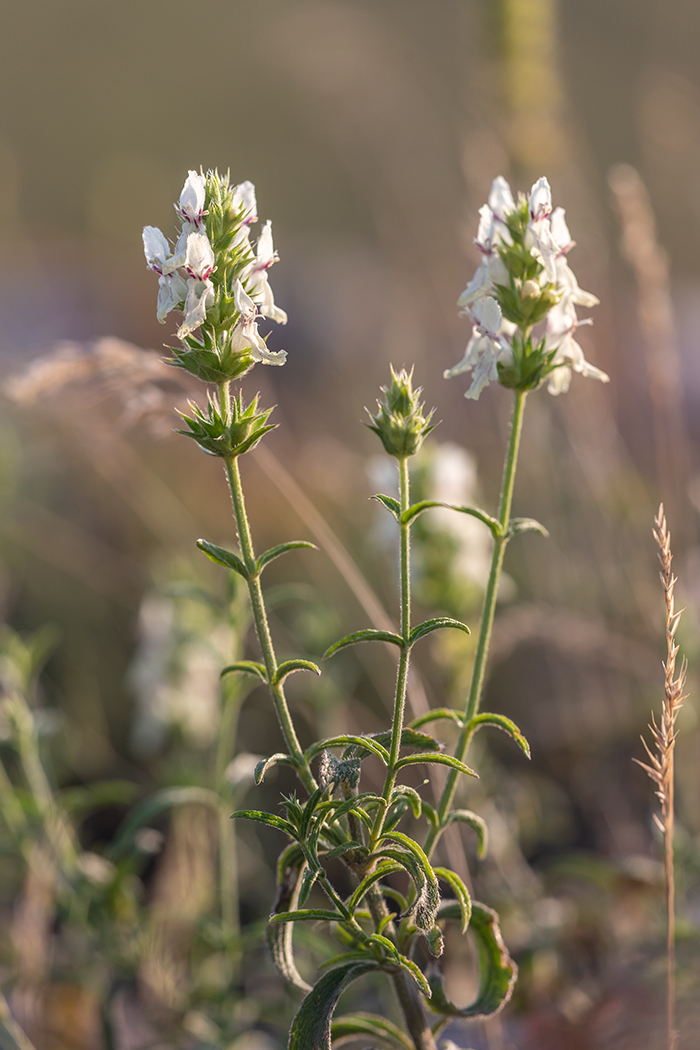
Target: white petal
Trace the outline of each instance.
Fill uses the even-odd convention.
[[[536,220],[546,218],[551,214],[552,208],[552,201],[551,190],[547,179],[543,176],[532,186],[529,201],[529,208],[531,219]]]
[[[191,277],[203,281],[207,279],[214,268],[215,256],[207,235],[203,230],[188,234],[184,265]]]
[[[503,221],[506,216],[515,209],[515,204],[510,186],[502,176],[498,176],[493,181],[488,200],[488,204],[497,219]]]
[[[164,276],[159,277],[159,291],[157,305],[157,320],[163,324],[169,312],[180,305],[187,296],[187,285],[178,275],[170,276]]]
[[[259,311],[261,315],[274,321],[279,324],[286,324],[288,319],[285,311],[275,305],[273,293],[265,273],[265,280],[261,288],[262,296],[259,306]]]
[[[277,257],[274,249],[271,226],[271,222],[269,219],[265,224],[258,239],[256,247],[257,263],[258,267],[267,268],[277,261]]]
[[[150,226],[145,226],[142,234],[144,250],[148,266],[158,272],[162,272],[162,268],[163,264],[170,254],[170,247],[167,240],[160,229]]]
[[[254,184],[249,181],[245,181],[235,187],[233,198],[233,209],[238,212],[242,207],[244,220],[248,224],[258,221],[255,188]]]
[[[255,303],[245,291],[240,280],[236,279],[233,284],[234,300],[237,309],[243,318],[254,317],[257,311]]]
[[[184,218],[198,226],[204,208],[206,185],[204,176],[190,169],[180,197],[179,209]]]
[[[589,308],[599,304],[598,298],[594,295],[581,289],[576,278],[565,257],[560,255],[556,261],[556,273],[558,289],[561,291],[563,298],[567,299],[572,303]]]
[[[555,369],[549,376],[547,388],[549,393],[555,396],[568,391],[570,385],[572,373],[570,367],[562,366]]]
[[[183,339],[204,322],[207,308],[213,304],[215,297],[212,283],[208,281],[202,281],[191,279],[188,282],[188,289],[184,309],[185,315],[184,320],[177,333],[179,338]]]
[[[557,207],[552,213],[550,218],[551,230],[553,238],[559,247],[561,251],[566,251],[573,247],[573,243],[565,218],[565,210],[561,207]]]
[[[480,218],[476,240],[477,244],[485,248],[490,247],[493,240],[495,223],[493,212],[487,203],[479,209],[479,214]]]
[[[483,297],[491,288],[489,260],[484,258],[480,264],[473,278],[459,297],[458,301],[458,305],[463,311],[472,304]]]
[[[477,361],[480,349],[479,343],[487,338],[480,334],[478,328],[473,327],[471,337],[467,345],[464,356],[458,364],[443,372],[443,377],[447,379],[464,373],[470,370]]]
[[[501,325],[502,315],[501,309],[495,299],[489,296],[473,305],[472,313],[480,328],[487,333],[494,336],[498,333]]]
[[[552,235],[550,220],[546,217],[540,215],[540,218],[534,219],[528,224],[528,229],[532,235],[534,243],[531,253],[542,261],[549,282],[556,282],[556,265],[559,248]]]
[[[240,352],[249,348],[253,360],[259,363],[278,365],[284,364],[287,355],[285,350],[276,352],[270,351],[260,335],[253,319],[247,321],[242,320],[236,325],[231,334],[231,347],[234,352]]]

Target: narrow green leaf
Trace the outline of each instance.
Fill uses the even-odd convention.
[[[268,769],[277,764],[293,765],[293,761],[291,757],[284,753],[276,753],[268,758],[264,759],[257,763],[254,773],[254,779],[256,786],[261,783]]]
[[[351,841],[345,842],[327,852],[326,856],[328,859],[339,857],[345,854],[349,851],[362,850],[366,850],[363,844],[352,839]]]
[[[395,871],[402,870],[402,866],[392,860],[378,865],[375,871],[364,877],[360,883],[353,892],[346,902],[346,908],[353,914],[372,885],[379,881],[388,874]]]
[[[138,805],[127,817],[119,829],[108,851],[109,858],[113,860],[122,856],[132,847],[135,834],[141,828],[166,811],[178,806],[200,804],[217,811],[221,800],[216,793],[200,787],[188,786],[176,788],[170,788],[159,791]]]
[[[471,826],[476,832],[478,841],[477,852],[478,857],[482,858],[486,855],[488,844],[488,829],[485,821],[481,817],[469,810],[455,810],[448,814],[445,824],[446,826],[454,822],[462,822]]]
[[[292,923],[298,921],[317,921],[340,922],[347,921],[345,916],[341,912],[321,909],[300,909],[292,911],[276,913],[270,917],[269,923],[273,925],[284,923]]]
[[[417,747],[424,751],[441,751],[444,745],[427,734],[418,732],[413,728],[409,727],[402,730],[401,747]],[[391,744],[392,734],[390,730],[382,733],[371,734],[367,736],[388,750]],[[360,754],[360,748],[352,747],[347,750],[344,757],[365,757]]]
[[[462,879],[454,872],[449,869],[439,867],[434,868],[436,876],[448,883],[454,892],[458,903],[461,909],[462,922],[461,927],[461,933],[466,933],[470,921],[471,913],[471,899],[467,888]]]
[[[441,507],[475,517],[488,526],[494,537],[498,538],[501,533],[501,527],[498,519],[477,508],[453,505],[438,501],[426,500],[409,507],[403,514],[400,520],[402,524],[408,524],[427,509]]]
[[[435,873],[426,855],[418,843],[408,836],[400,832],[393,831],[386,834],[385,838],[398,843],[408,852],[412,855],[422,874],[425,884],[420,890],[415,905],[415,924],[424,933],[432,929],[440,903],[439,889]]]
[[[318,550],[318,547],[313,543],[306,541],[291,541],[276,546],[266,551],[257,558],[256,563],[256,567],[259,574],[265,566],[278,557],[292,550],[304,548]]]
[[[430,763],[446,765],[456,769],[463,774],[478,777],[478,774],[453,756],[439,753],[425,753],[408,756],[398,761],[395,767],[396,770],[405,766],[415,764],[430,764]]]
[[[249,674],[257,677],[263,682],[267,683],[267,673],[263,664],[254,661],[242,660],[227,666],[221,671],[220,676],[222,678],[228,674],[236,672]]]
[[[393,1023],[380,1016],[363,1013],[356,1013],[342,1016],[333,1020],[331,1027],[332,1043],[334,1047],[340,1047],[346,1042],[355,1041],[358,1036],[375,1040],[392,1050],[414,1050],[412,1041]]]
[[[499,729],[507,733],[518,745],[527,757],[531,757],[530,747],[528,742],[515,723],[504,715],[491,713],[484,713],[475,716],[470,720],[466,727],[470,734],[474,732],[482,726],[488,725]]]
[[[348,984],[366,974],[379,968],[375,961],[359,962],[351,961],[325,973],[305,998],[292,1023],[287,1050],[331,1050],[331,1020],[340,995]]]
[[[410,724],[410,728],[416,729],[431,722],[446,719],[452,720],[455,724],[461,727],[464,721],[464,717],[463,712],[447,708],[436,708],[413,720]]]
[[[301,841],[306,841],[310,825],[317,808],[322,801],[327,792],[327,788],[324,785],[315,790],[309,798],[304,807],[299,829],[299,837]]]
[[[435,925],[425,936],[426,942],[431,955],[436,958],[442,955],[444,950],[444,939],[442,931],[439,926]]]
[[[314,663],[308,660],[302,659],[292,659],[282,663],[278,668],[273,679],[273,684],[277,684],[284,680],[289,674],[298,671],[309,671],[321,676],[321,669]]]
[[[284,849],[280,856],[277,867],[277,894],[271,918],[276,914],[294,912],[297,908],[298,900],[306,868],[302,854],[298,844],[294,843]],[[310,991],[311,987],[299,974],[294,958],[293,947],[293,922],[280,924],[268,923],[266,931],[266,938],[273,964],[285,981],[305,992]]]
[[[298,833],[291,823],[278,815],[260,811],[243,810],[245,811],[237,811],[231,814],[231,819],[246,819],[262,823],[285,832],[293,839],[298,839]]]
[[[460,1008],[449,1002],[444,993],[442,977],[437,966],[433,965],[428,977],[432,992],[431,1009],[444,1016],[454,1016],[475,1018],[493,1015],[501,1009],[510,998],[517,978],[517,966],[510,956],[503,942],[498,923],[497,913],[484,905],[473,902],[469,930],[476,942],[479,956],[480,984],[476,1000],[468,1006]],[[461,907],[457,901],[444,902],[440,909],[439,918],[462,920]]]
[[[373,629],[364,629],[352,633],[344,637],[329,647],[324,653],[322,659],[326,659],[341,649],[354,644],[370,641],[378,641],[392,644],[403,649],[404,643],[400,635],[391,632]]]
[[[333,815],[334,819],[338,819],[359,807],[365,807],[383,802],[383,797],[370,792],[365,792],[345,800],[335,799],[330,801],[327,805],[329,809],[333,811]],[[326,804],[318,808],[325,810]]]
[[[428,634],[440,629],[449,628],[457,629],[467,634],[471,634],[470,628],[465,624],[455,619],[448,617],[437,617],[424,622],[418,625],[410,632],[408,646],[412,646],[415,642]]]
[[[233,570],[245,579],[249,579],[249,573],[243,561],[239,556],[203,539],[198,539],[196,545],[211,560],[216,563]]]
[[[408,973],[413,979],[424,996],[429,1000],[432,996],[433,992],[431,987],[425,976],[416,963],[409,959],[404,954],[399,955],[398,965]]]
[[[405,800],[412,810],[413,816],[417,819],[421,816],[423,805],[423,801],[417,790],[407,785],[399,785],[392,790],[391,801],[392,805],[397,800]]]
[[[547,529],[534,519],[528,518],[515,518],[510,521],[507,532],[507,537],[509,538],[516,534],[527,532],[535,532],[547,538],[549,537],[549,533]]]
[[[379,502],[390,512],[397,522],[399,522],[401,513],[400,503],[394,498],[381,494],[375,494],[369,498]]]
[[[317,742],[309,747],[305,753],[308,761],[327,748],[356,745],[380,757],[386,766],[391,758],[387,749],[370,737],[358,736],[347,734]]]

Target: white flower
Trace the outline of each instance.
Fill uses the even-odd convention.
[[[503,223],[507,215],[515,209],[515,204],[510,186],[502,176],[498,176],[493,181],[488,200],[488,205],[496,218],[499,222]]]
[[[281,309],[275,305],[272,290],[269,283],[267,270],[278,260],[278,255],[274,250],[271,227],[271,223],[268,219],[258,239],[256,250],[256,258],[247,270],[243,278],[247,286],[248,293],[255,302],[261,315],[281,324],[287,324],[287,314]]]
[[[256,196],[254,184],[247,180],[235,186],[233,197],[233,210],[237,212],[242,209],[244,222],[247,224],[258,222]]]
[[[458,299],[458,305],[462,311],[466,311],[469,306],[493,291],[496,284],[507,283],[508,277],[507,271],[497,251],[498,245],[506,242],[507,232],[488,203],[479,209],[480,220],[476,238],[474,242],[482,256],[482,260],[472,280]],[[491,196],[495,198],[502,208],[502,201],[492,188]],[[507,183],[501,179],[508,190]]]
[[[543,176],[532,186],[529,201],[529,208],[530,218],[532,222],[537,222],[547,218],[551,215],[552,209],[552,200],[551,189],[547,179]]]
[[[184,308],[184,320],[178,331],[178,338],[183,339],[202,324],[206,316],[206,311],[215,301],[214,287],[209,278],[214,268],[215,258],[213,250],[205,232],[199,231],[188,234],[184,263],[184,267],[188,275],[186,296]]]
[[[552,232],[550,217],[552,210],[551,190],[546,177],[542,177],[532,186],[528,204],[530,218],[528,229],[533,241],[531,252],[535,258],[539,258],[543,265],[548,279],[553,284],[556,280],[556,260],[559,250],[559,246],[556,242]]]
[[[240,281],[236,279],[233,287],[235,305],[241,316],[231,334],[231,347],[234,352],[240,352],[250,348],[252,358],[256,362],[275,365],[283,365],[286,359],[286,351],[282,350],[277,352],[270,351],[258,330],[256,320],[258,313],[256,305],[244,289]]]
[[[598,297],[581,289],[573,272],[569,266],[566,256],[575,245],[568,228],[565,218],[565,210],[559,206],[551,215],[551,230],[553,238],[559,248],[555,258],[557,288],[561,294],[563,300],[574,304],[591,308],[599,303]]]
[[[499,361],[512,362],[512,350],[508,339],[515,327],[503,319],[500,308],[495,300],[490,296],[476,302],[467,312],[474,323],[471,339],[468,344],[462,361],[452,368],[444,372],[444,378],[450,378],[473,369],[472,383],[464,397],[477,400],[481,392],[488,383],[498,378],[497,365]]]
[[[158,228],[146,226],[143,231],[143,244],[148,267],[159,275],[159,288],[157,304],[157,320],[163,324],[168,313],[179,306],[185,298],[187,293],[187,286],[185,282],[178,274],[171,274],[173,258],[170,254],[170,247],[166,238]]]
[[[178,211],[182,218],[196,227],[200,225],[204,209],[206,186],[205,177],[194,170],[190,170],[181,193]]]
[[[579,322],[572,302],[563,300],[552,308],[548,315],[545,348],[549,352],[556,351],[551,362],[558,366],[550,375],[548,383],[548,391],[555,395],[568,390],[570,384],[572,369],[586,377],[595,378],[603,382],[609,382],[607,374],[586,361],[582,349],[574,337],[577,327],[593,323],[589,318]]]

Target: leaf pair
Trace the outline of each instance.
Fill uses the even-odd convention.
[[[246,580],[252,580],[260,576],[264,568],[272,561],[285,553],[295,549],[306,548],[317,550],[316,545],[308,541],[292,541],[278,545],[266,551],[255,560],[254,567],[249,570],[242,558],[238,555],[203,539],[199,539],[196,546],[212,561],[227,568],[232,570]]]
[[[356,631],[344,637],[329,647],[324,653],[322,659],[326,659],[347,646],[369,641],[382,642],[394,645],[400,649],[407,651],[420,639],[437,630],[447,628],[457,629],[470,635],[470,629],[466,624],[450,617],[436,617],[428,620],[414,627],[405,641],[398,633],[369,628]]]
[[[425,500],[411,506],[402,513],[399,502],[394,498],[381,494],[375,494],[371,498],[381,503],[392,515],[399,524],[404,525],[409,524],[425,511],[432,508],[445,508],[477,518],[487,526],[495,539],[504,538],[508,539],[516,534],[531,531],[536,532],[546,537],[549,535],[545,527],[532,518],[515,518],[511,520],[505,534],[498,519],[479,508],[449,504],[441,501]]]

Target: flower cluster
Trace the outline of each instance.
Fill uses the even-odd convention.
[[[365,424],[379,436],[387,453],[399,459],[414,455],[420,448],[424,439],[435,427],[431,422],[434,409],[425,416],[424,405],[420,402],[421,388],[413,389],[412,382],[413,370],[409,373],[404,369],[397,372],[391,366],[391,384],[381,388],[386,400],[377,402],[378,411],[375,417],[367,410],[371,422]]]
[[[522,194],[516,203],[508,183],[501,175],[493,181],[488,202],[479,210],[480,220],[475,242],[482,258],[475,275],[457,302],[463,312],[473,323],[472,335],[461,362],[445,372],[446,379],[473,370],[472,383],[465,396],[476,399],[492,379],[505,386],[522,390],[534,389],[547,379],[549,392],[555,394],[568,390],[572,371],[607,382],[608,376],[587,361],[575,337],[577,326],[591,323],[590,319],[578,320],[576,306],[593,307],[599,299],[580,288],[566,256],[574,246],[562,208],[552,209],[551,189],[543,176],[533,185],[528,199]],[[539,335],[535,338],[532,331],[544,321],[544,330],[537,328]]]
[[[228,177],[209,171],[206,176],[191,170],[175,208],[182,227],[173,249],[159,228],[148,226],[143,230],[143,243],[148,267],[159,275],[158,319],[162,324],[173,309],[181,310],[184,316],[177,333],[183,345],[173,350],[172,363],[193,373],[206,382],[223,382],[240,376],[256,362],[279,365],[285,362],[286,352],[269,350],[257,324],[258,317],[268,318],[282,324],[286,323],[286,313],[275,305],[267,271],[278,258],[274,249],[270,221],[265,224],[254,248],[250,241],[250,226],[258,221],[255,188],[249,181],[231,187]]]

